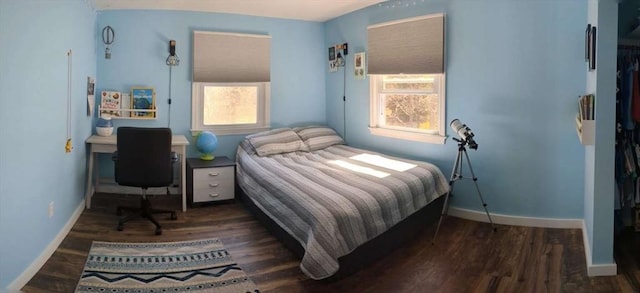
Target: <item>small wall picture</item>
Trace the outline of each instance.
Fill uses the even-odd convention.
[[[131,102],[131,109],[142,109],[155,110],[155,93],[154,88],[148,87],[135,87],[131,89],[131,94],[130,98]],[[156,117],[156,113],[149,111],[136,111],[132,113],[132,117]]]
[[[594,25],[591,28],[590,40],[590,44],[589,69],[591,71],[596,69],[596,44],[597,38],[596,33],[597,29]]]
[[[336,60],[336,50],[335,46],[331,46],[333,47],[329,47],[328,50],[329,56],[328,54],[329,60],[329,72],[335,72],[339,69],[338,68]]]
[[[329,72],[336,72],[338,69],[338,63],[335,61],[329,61]]]
[[[365,63],[365,54],[364,52],[360,52],[355,54],[354,55],[354,74],[356,79],[364,79],[366,74]]]
[[[587,27],[585,33],[585,62],[589,62],[590,58],[590,54],[591,52],[590,48],[591,42],[591,24],[587,24]]]
[[[585,33],[585,60],[588,64],[588,71],[592,71],[596,69],[596,42],[597,38],[596,34],[597,30],[595,26],[588,24]]]

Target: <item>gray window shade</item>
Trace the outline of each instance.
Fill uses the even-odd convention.
[[[435,14],[422,17],[368,26],[368,74],[432,74],[444,72],[444,14]]]
[[[270,81],[270,46],[271,36],[260,35],[225,33],[212,32],[194,31],[193,78],[193,82],[266,82]]]

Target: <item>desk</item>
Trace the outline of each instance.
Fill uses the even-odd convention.
[[[116,151],[117,147],[117,136],[115,135],[105,137],[103,136],[92,135],[85,141],[89,146],[90,149],[87,173],[87,181],[85,197],[86,201],[86,208],[91,209],[91,201],[94,191],[94,162],[96,159],[98,153],[112,153]],[[187,201],[186,200],[186,147],[189,143],[184,135],[172,135],[172,151],[177,153],[180,157],[181,170],[180,175],[180,184],[182,196],[182,208],[183,212],[186,212]]]

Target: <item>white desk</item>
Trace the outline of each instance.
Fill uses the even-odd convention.
[[[112,153],[116,151],[117,145],[117,137],[114,135],[106,137],[93,135],[85,141],[89,146],[90,149],[87,173],[87,183],[85,196],[87,209],[91,209],[91,201],[94,191],[94,180],[94,162],[96,159],[98,153]],[[182,209],[185,213],[187,204],[186,199],[186,147],[189,143],[184,135],[172,135],[172,151],[178,153],[181,166],[180,179],[180,184],[182,196]]]

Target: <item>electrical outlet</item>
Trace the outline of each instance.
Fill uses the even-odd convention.
[[[52,202],[54,201],[50,202],[48,209],[48,212],[49,218],[52,218],[54,214],[54,202]]]

